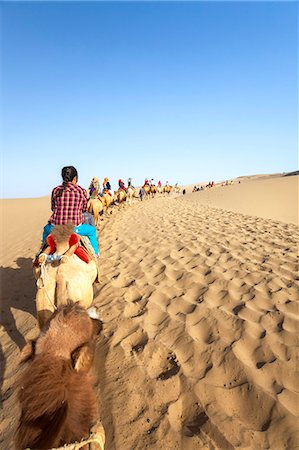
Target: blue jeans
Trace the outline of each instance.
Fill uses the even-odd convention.
[[[80,235],[84,236],[88,236],[88,237],[96,255],[100,254],[99,253],[98,243],[96,233],[96,229],[94,226],[87,224],[82,224],[74,227],[74,232]],[[47,237],[51,232],[51,231],[54,226],[53,224],[49,223],[44,227],[42,240],[45,242]]]

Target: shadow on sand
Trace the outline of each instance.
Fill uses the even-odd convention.
[[[15,319],[12,312],[12,308],[31,314],[34,317],[36,317],[35,304],[35,300],[36,290],[32,267],[32,258],[18,258],[16,262],[18,266],[17,268],[5,267],[0,268],[1,309],[0,314],[0,324],[11,339],[21,350],[26,343],[26,342],[22,334],[17,328]],[[0,362],[1,366],[0,377],[0,389],[2,394],[2,387],[6,361],[2,346],[0,346]],[[0,407],[2,403],[2,400],[0,400]]]

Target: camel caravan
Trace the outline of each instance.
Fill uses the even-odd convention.
[[[97,226],[100,219],[104,215],[109,217],[113,207],[133,203],[134,198],[149,198],[159,195],[169,195],[174,189],[167,183],[163,188],[160,181],[157,185],[147,179],[141,188],[135,188],[129,178],[127,187],[120,178],[118,191],[112,191],[108,178],[104,178],[103,189],[100,189],[98,178],[93,178],[88,191],[79,186],[77,170],[72,166],[62,168],[62,184],[54,188],[51,195],[51,204],[52,214],[43,231],[42,245],[33,262],[33,269],[37,287],[36,298],[36,314],[40,332],[36,339],[28,343],[21,352],[21,363],[26,366],[17,383],[18,396],[21,412],[15,439],[16,449],[42,449],[63,448],[68,449],[90,448],[104,450],[105,440],[105,431],[98,417],[94,387],[95,380],[92,374],[92,365],[101,323],[98,312],[93,304],[95,284],[100,282],[99,256]]]
[[[101,193],[98,178],[94,177],[91,182],[89,189],[90,194],[88,204],[88,211],[94,218],[94,223],[97,227],[99,221],[110,215],[114,206],[120,207],[126,204],[132,206],[134,199],[140,199],[140,200],[153,198],[157,195],[168,195],[172,192],[179,194],[181,190],[177,183],[173,186],[169,185],[168,180],[163,187],[160,180],[156,186],[151,178],[150,182],[147,178],[141,187],[134,187],[132,184],[132,179],[129,178],[127,188],[121,179],[118,180],[119,187],[117,190],[113,191],[107,178],[104,179],[103,188]]]

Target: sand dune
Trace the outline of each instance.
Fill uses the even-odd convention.
[[[282,221],[288,223],[293,223],[298,224],[299,216],[299,200],[298,196],[299,192],[299,176],[292,176],[286,177],[276,176],[270,177],[260,176],[256,178],[245,178],[236,179],[232,185],[226,186],[217,185],[215,188],[195,193],[201,203],[207,205],[230,210],[240,213]],[[188,193],[192,190],[193,186],[189,186]]]
[[[94,298],[104,324],[103,332],[98,345],[95,369],[98,376],[97,386],[100,412],[107,436],[107,449],[255,449],[295,449],[298,442],[298,367],[296,363],[298,343],[298,230],[290,213],[293,208],[294,182],[298,183],[298,177],[290,177],[291,182],[286,187],[285,178],[255,181],[182,196],[161,197],[123,208],[101,223],[99,228],[103,281]],[[31,218],[30,226],[11,219],[12,201],[6,204],[7,220],[1,234],[5,239],[2,274],[2,319],[1,339],[5,366],[2,390],[3,394],[4,416],[1,424],[2,438],[1,448],[10,448],[18,411],[12,386],[19,369],[17,364],[19,349],[27,339],[35,333],[34,304],[34,283],[29,264],[37,248],[41,225],[47,218],[48,198],[27,201],[22,214]],[[261,207],[262,195],[274,204]],[[22,238],[11,239],[18,231],[23,230]],[[249,202],[246,196],[248,184],[252,196]],[[280,198],[272,182],[282,194]]]

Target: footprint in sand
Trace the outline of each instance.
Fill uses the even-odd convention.
[[[193,392],[183,392],[180,396],[178,400],[171,404],[168,409],[168,419],[172,429],[183,434],[185,436],[191,437],[195,435],[200,434],[200,430],[203,425],[208,421],[208,417],[202,409],[202,408],[199,404],[198,399]]]
[[[138,288],[133,285],[131,285],[126,291],[124,295],[126,302],[134,302],[132,303],[138,302],[143,299],[140,291]]]
[[[112,285],[117,288],[127,288],[135,284],[135,279],[131,277],[123,275],[118,275],[118,276],[113,278],[112,281]]]
[[[146,332],[139,328],[134,332],[126,338],[121,341],[121,345],[127,354],[137,353],[138,354],[143,351],[144,348],[148,342],[148,336]]]
[[[131,318],[138,317],[144,314],[146,310],[145,307],[147,302],[145,301],[141,301],[137,303],[130,303],[125,306],[123,314],[125,318]]]
[[[188,328],[189,335],[195,340],[201,342],[205,344],[210,344],[215,341],[215,337],[213,331],[214,328],[212,324],[208,318],[202,318],[199,322],[192,326]]]
[[[178,362],[174,353],[166,347],[162,345],[151,342],[146,347],[143,353],[146,363],[146,369],[149,376],[153,379],[162,380],[166,380],[175,375],[179,372],[180,366]]]

